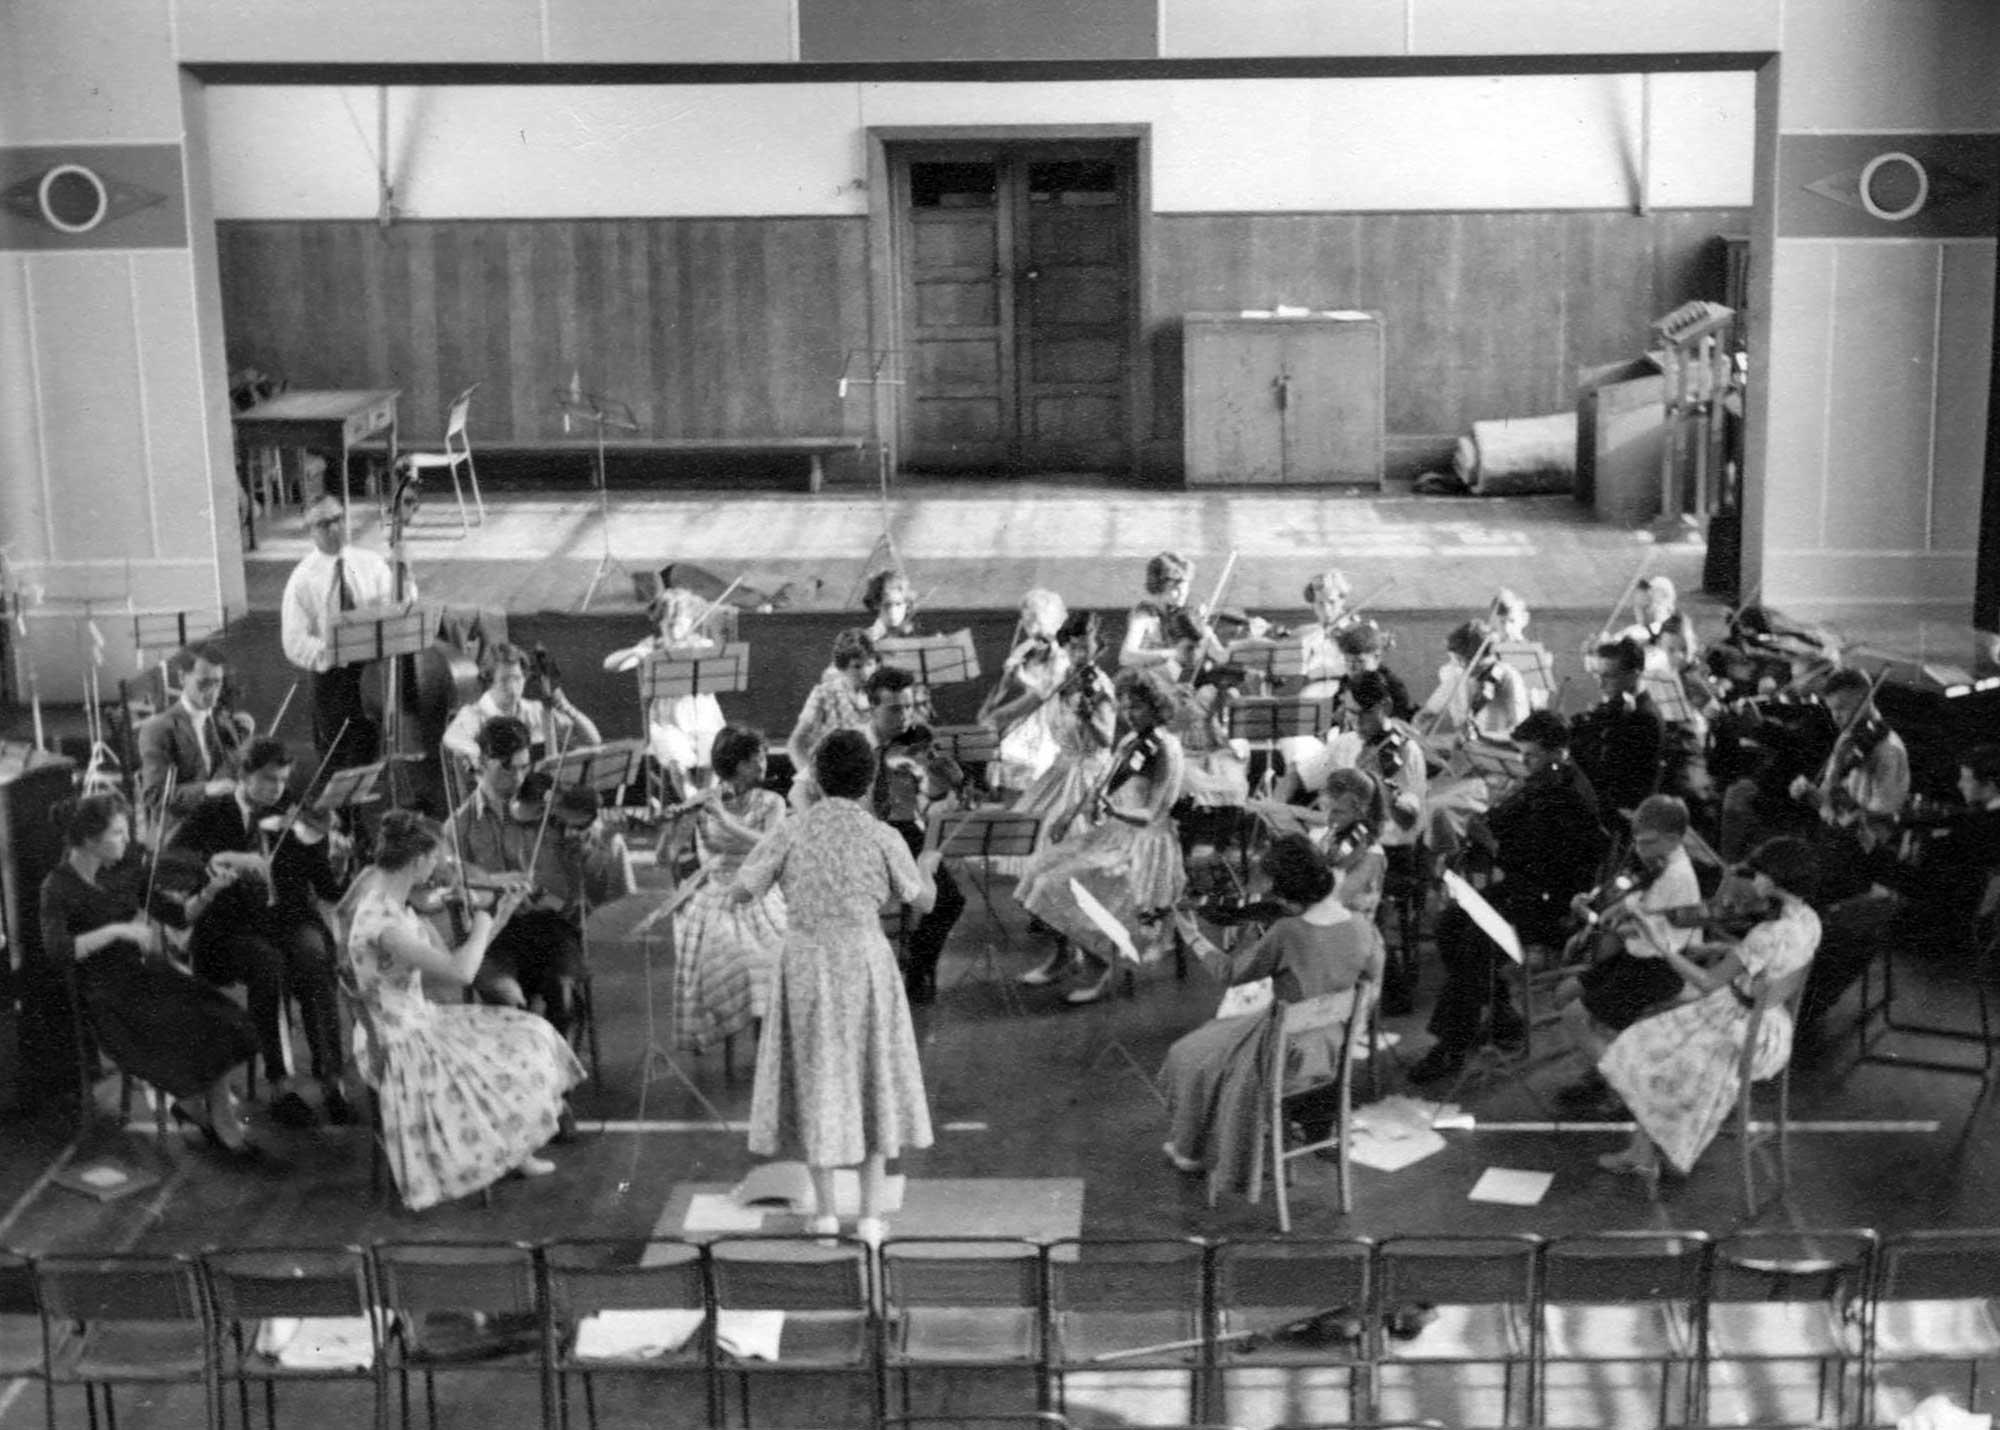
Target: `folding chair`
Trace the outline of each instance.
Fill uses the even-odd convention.
[[[1788,1143],[1791,1072],[1790,1054],[1773,1080],[1777,1085],[1771,1128],[1753,1132],[1754,1089],[1753,1070],[1761,1031],[1775,1010],[1782,1012],[1790,1027],[1796,1029],[1799,1006],[1810,970],[1808,965],[1776,980],[1760,974],[1752,982],[1750,1016],[1738,1062],[1739,1093],[1736,1119],[1745,1217],[1753,1219],[1769,1196],[1760,1201],[1756,1189],[1756,1150],[1767,1140],[1775,1144],[1776,1175],[1773,1193],[1781,1200],[1789,1189]]]
[[[1366,1416],[1369,1384],[1365,1317],[1370,1301],[1373,1244],[1365,1238],[1289,1239],[1230,1240],[1216,1247],[1211,1258],[1214,1313],[1214,1367],[1225,1416],[1248,1412],[1257,1382],[1275,1375],[1307,1383],[1316,1371],[1338,1374],[1350,1416]]]
[[[48,1363],[50,1348],[44,1334],[52,1328],[42,1315],[35,1288],[33,1263],[28,1256],[0,1248],[0,1382],[19,1380],[43,1383],[46,1425],[55,1426],[52,1395],[48,1385]]]
[[[753,1424],[750,1395],[753,1378],[803,1373],[843,1375],[865,1383],[866,1409],[857,1418],[873,1421],[881,1412],[877,1322],[872,1303],[869,1249],[860,1242],[807,1237],[723,1237],[709,1243],[711,1302],[721,1340],[721,1327],[739,1312],[776,1312],[781,1316],[774,1356],[767,1363],[719,1343],[717,1351],[718,1398],[726,1387],[726,1372],[734,1370],[739,1389],[743,1424]],[[724,1421],[726,1406],[718,1404],[717,1423]]]
[[[467,418],[471,399],[482,384],[474,383],[456,396],[449,406],[443,452],[415,452],[403,454],[399,459],[399,465],[404,465],[419,479],[427,472],[442,468],[448,471],[452,479],[463,532],[469,532],[471,525],[484,523],[484,510],[467,430]],[[468,518],[460,473],[463,466],[478,515],[477,523]]]
[[[1814,1418],[1824,1417],[1829,1377],[1833,1385],[1836,1420],[1844,1422],[1847,1372],[1860,1370],[1864,1350],[1863,1315],[1876,1247],[1876,1234],[1862,1228],[1820,1231],[1746,1231],[1719,1239],[1711,1252],[1693,1420],[1712,1418],[1716,1364],[1723,1362],[1810,1363],[1818,1367]]]
[[[1019,1238],[956,1237],[889,1240],[882,1248],[884,1374],[896,1373],[898,1407],[907,1415],[911,1403],[910,1382],[912,1371],[974,1370],[1031,1372],[1033,1406],[1042,1404],[1045,1324],[1041,1249],[1035,1243]]]
[[[58,1386],[80,1386],[84,1391],[89,1425],[96,1430],[100,1394],[106,1426],[116,1430],[114,1386],[143,1384],[161,1391],[176,1385],[202,1387],[205,1425],[220,1430],[222,1423],[214,1340],[198,1269],[192,1257],[175,1255],[89,1256],[49,1255],[34,1262],[36,1297],[48,1325],[45,1370],[49,1424],[55,1425],[54,1392]],[[69,1322],[68,1332],[58,1337],[56,1324]]]
[[[1861,1412],[1864,1418],[1875,1415],[1878,1381],[1883,1367],[1962,1364],[1966,1370],[1966,1408],[1978,1410],[1981,1361],[2000,1360],[2000,1319],[1995,1300],[2000,1287],[2000,1230],[1918,1230],[1891,1236],[1880,1247],[1868,1309]]]
[[[1348,1154],[1351,1106],[1352,1054],[1359,1036],[1368,1028],[1376,990],[1371,981],[1353,988],[1288,1004],[1273,1001],[1265,1084],[1265,1137],[1281,1232],[1290,1232],[1289,1182],[1291,1162],[1329,1148],[1337,1151],[1337,1205],[1343,1215],[1351,1209],[1351,1172]],[[1288,1107],[1310,1094],[1330,1094],[1335,1102],[1335,1116],[1330,1135],[1287,1147]],[[1251,1172],[1249,1196],[1254,1203],[1260,1196],[1265,1163],[1261,1157]],[[1210,1180],[1210,1205],[1214,1205],[1216,1186]]]
[[[1541,1252],[1534,1407],[1537,1424],[1547,1419],[1549,1366],[1556,1363],[1627,1364],[1658,1369],[1657,1423],[1668,1425],[1675,1371],[1681,1372],[1682,1414],[1693,1409],[1693,1375],[1699,1355],[1699,1320],[1710,1239],[1702,1232],[1611,1231],[1563,1236],[1545,1243]]]
[[[1154,1371],[1184,1376],[1189,1414],[1202,1404],[1202,1372],[1207,1362],[1204,1348],[1209,1326],[1206,1243],[1194,1238],[1100,1239],[1065,1238],[1049,1244],[1045,1261],[1049,1300],[1047,1370],[1053,1382],[1057,1411],[1064,1411],[1071,1377],[1096,1372]]]
[[[1518,1399],[1532,1402],[1532,1380],[1525,1396],[1516,1397],[1516,1381],[1530,1370],[1535,1346],[1536,1275],[1540,1238],[1525,1235],[1392,1237],[1379,1243],[1375,1255],[1370,1357],[1374,1370],[1369,1405],[1380,1409],[1385,1370],[1395,1366],[1412,1373],[1421,1367],[1495,1365],[1501,1369],[1501,1421],[1509,1424]]]
[[[589,1425],[595,1430],[598,1420],[594,1378],[600,1375],[673,1379],[700,1376],[709,1424],[719,1423],[711,1316],[701,1247],[670,1239],[634,1243],[629,1240],[557,1240],[542,1247],[547,1365],[555,1387],[559,1426],[570,1424],[569,1387],[572,1376],[581,1380]]]
[[[277,1386],[284,1381],[367,1381],[372,1388],[373,1426],[383,1430],[388,1417],[388,1384],[383,1327],[366,1252],[357,1246],[206,1252],[200,1262],[217,1323],[219,1386],[233,1382],[238,1389],[240,1425],[249,1430],[251,1383],[264,1386],[266,1425],[277,1430]],[[291,1327],[286,1343],[275,1340],[280,1321]]]
[[[451,1371],[535,1377],[541,1393],[541,1422],[545,1428],[554,1424],[551,1390],[543,1365],[542,1306],[535,1248],[521,1242],[379,1244],[373,1254],[377,1290],[383,1308],[394,1320],[387,1343],[398,1390],[399,1424],[410,1429],[410,1371],[422,1371],[428,1423],[437,1430],[436,1375]]]
[[[1069,1422],[1062,1416],[1050,1410],[1028,1413],[976,1413],[964,1415],[895,1415],[886,1417],[883,1422],[884,1430],[1069,1430]]]

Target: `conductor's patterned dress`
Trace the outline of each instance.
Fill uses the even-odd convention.
[[[794,1154],[814,1166],[846,1166],[931,1145],[932,1133],[915,1036],[901,975],[880,924],[883,904],[915,897],[921,879],[903,838],[855,801],[824,798],[775,828],[746,859],[738,883],[758,895],[775,885],[782,891],[789,921],[758,1056],[748,1146],[756,1155]]]

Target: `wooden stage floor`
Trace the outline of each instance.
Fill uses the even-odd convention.
[[[1138,598],[1147,557],[1170,548],[1198,561],[1197,594],[1205,596],[1232,550],[1239,558],[1226,601],[1255,608],[1300,606],[1304,581],[1327,566],[1340,567],[1377,608],[1476,611],[1502,586],[1515,587],[1534,607],[1607,610],[1642,561],[1692,595],[1700,587],[1702,545],[1656,546],[1644,533],[1603,526],[1567,496],[1490,499],[1252,491],[1132,492],[1053,482],[924,483],[883,503],[871,493],[610,493],[605,521],[594,498],[517,494],[487,498],[485,523],[465,534],[449,501],[429,498],[407,540],[406,553],[425,595],[454,604],[490,605],[521,613],[576,610],[608,552],[611,577],[600,585],[592,609],[631,605],[628,570],[653,570],[670,561],[690,562],[770,591],[791,583],[791,610],[849,609],[885,523],[927,606],[1007,609],[1034,585],[1055,588],[1075,607],[1121,609]],[[244,562],[251,608],[275,609],[288,572],[309,546],[293,512],[260,522],[259,546]],[[356,501],[357,540],[381,549],[380,520]]]

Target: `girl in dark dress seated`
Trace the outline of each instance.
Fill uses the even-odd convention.
[[[231,999],[167,960],[161,928],[139,908],[150,877],[144,861],[126,861],[131,837],[128,809],[116,794],[99,794],[80,799],[66,826],[66,855],[40,886],[40,913],[44,952],[54,961],[76,960],[76,988],[101,1051],[123,1070],[175,1099],[174,1113],[232,1152],[248,1150],[244,1120],[229,1081],[232,1070],[258,1053],[258,1039],[249,1014]],[[186,917],[196,917],[234,877],[220,871],[187,902]]]

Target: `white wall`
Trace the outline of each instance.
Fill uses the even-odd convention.
[[[1143,81],[991,84],[777,84],[731,86],[411,88],[389,90],[389,162],[399,214],[411,218],[865,214],[863,130],[872,125],[1150,123],[1156,212],[1627,207],[1637,200],[1645,81],[1634,75],[1441,79]],[[214,87],[207,94],[217,218],[365,218],[376,213],[377,90],[327,87]],[[1748,206],[1751,190],[1751,76],[1695,73],[1651,78],[1652,175],[1646,199],[1655,206]]]

